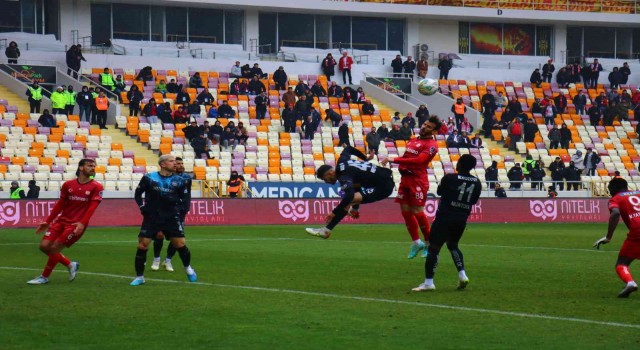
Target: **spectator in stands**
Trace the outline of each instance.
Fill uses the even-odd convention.
[[[8,59],[8,64],[18,64],[17,60],[20,56],[20,51],[18,47],[18,45],[15,41],[11,41],[5,50],[5,54]]]
[[[584,159],[582,155],[582,151],[577,149],[576,153],[571,156],[571,160],[575,165],[581,175],[584,171]]]
[[[191,118],[199,118],[200,116],[201,111],[201,107],[198,103],[198,100],[194,100],[188,105],[187,110],[190,117]]]
[[[154,89],[154,92],[156,93],[160,93],[164,96],[162,97],[166,97],[166,93],[168,92],[167,87],[167,85],[164,79],[161,79],[156,85]]]
[[[268,78],[268,74],[264,73],[263,72],[258,63],[254,63],[253,67],[251,69],[251,76],[254,77],[256,76],[260,79],[264,79]]]
[[[484,115],[484,117],[482,127],[483,128],[485,137],[490,138],[492,135],[492,130],[494,130],[497,126],[498,130],[502,128],[499,121],[497,119],[494,113],[489,115]]]
[[[343,147],[350,146],[349,131],[348,121],[343,121],[339,128],[338,127],[339,146]]]
[[[52,128],[57,126],[56,120],[53,115],[51,115],[48,109],[44,109],[42,114],[41,115],[38,120],[38,122],[41,127],[45,127]]]
[[[301,121],[306,119],[306,117],[310,115],[311,109],[311,105],[314,101],[308,101],[305,95],[299,97],[301,98],[296,102],[295,107],[296,119]]]
[[[365,137],[367,149],[367,153],[371,155],[378,155],[379,147],[381,139],[380,134],[377,132],[375,127],[372,127],[369,133]]]
[[[231,106],[228,105],[228,101],[227,100],[223,100],[221,105],[219,106],[218,111],[219,116],[223,118],[232,118],[234,117],[236,113]]]
[[[283,94],[281,99],[284,104],[287,105],[295,105],[296,101],[297,103],[296,95],[293,91],[293,89],[292,87],[288,87],[287,92],[286,92]]]
[[[68,69],[67,71],[67,75],[73,75],[73,79],[78,79],[78,72],[81,67],[81,61],[86,61],[82,54],[81,45],[72,45],[66,53],[66,61]]]
[[[552,78],[552,74],[553,74],[555,70],[555,66],[553,65],[553,61],[554,60],[550,59],[543,65],[542,70],[542,76],[543,82],[546,82],[551,83]]]
[[[529,143],[534,142],[536,134],[540,131],[534,119],[527,119],[526,125],[525,123],[524,126],[524,142],[525,142]]]
[[[319,97],[325,97],[327,96],[327,92],[326,91],[319,80],[317,80],[311,88],[311,91],[314,96]]]
[[[31,86],[28,87],[26,91],[26,96],[28,96],[28,100],[30,105],[30,113],[40,113],[40,109],[43,95],[43,91],[38,82],[34,81]]]
[[[589,176],[594,176],[596,172],[597,165],[601,162],[601,159],[599,155],[593,152],[591,148],[587,148],[586,151],[586,155],[585,155],[583,164],[587,172],[586,174]]]
[[[253,77],[251,73],[252,69],[250,65],[248,64],[246,64],[241,67],[242,78],[249,79],[250,79]]]
[[[29,189],[26,195],[27,200],[28,199],[38,199],[39,197],[40,187],[36,185],[36,181],[34,180],[30,180],[28,184]]]
[[[350,87],[346,86],[343,90],[342,102],[345,103],[350,104],[348,103],[353,103],[357,97],[356,91]]]
[[[627,62],[624,62],[622,67],[619,70],[621,77],[620,84],[625,85],[628,83],[628,79],[631,73],[629,66]]]
[[[544,108],[543,116],[545,120],[545,124],[551,126],[549,125],[554,125],[554,121],[555,119],[557,114],[557,110],[555,106],[552,102],[549,102]]]
[[[230,89],[229,94],[232,95],[240,95],[240,87],[239,80],[241,79],[236,79],[230,84],[229,89]]]
[[[366,100],[362,105],[362,114],[364,115],[368,115],[372,116],[374,114],[375,110],[374,106],[373,105],[370,100]]]
[[[507,106],[508,111],[506,112],[508,113],[510,118],[515,118],[522,114],[523,112],[522,106],[520,102],[518,100],[516,96],[513,96],[509,102]]]
[[[624,89],[626,90],[622,90],[622,92],[620,96],[620,102],[625,105],[626,108],[631,108],[631,95],[629,95],[628,90]]]
[[[474,131],[474,129],[470,122],[469,123],[468,118],[464,118],[463,122],[460,125],[460,131],[465,133],[470,134]]]
[[[246,145],[246,143],[248,139],[248,132],[246,128],[244,127],[243,122],[239,122],[235,132],[236,136],[236,139],[240,145]]]
[[[98,97],[94,98],[95,103],[97,124],[99,125],[100,129],[107,129],[106,125],[107,119],[107,112],[109,108],[110,103],[103,90],[100,90]],[[156,121],[157,123],[157,116]]]
[[[377,133],[379,134],[381,141],[393,141],[389,136],[390,132],[386,124],[387,123],[382,123],[382,124],[379,128],[378,126]]]
[[[130,90],[127,94],[127,98],[129,101],[129,116],[137,116],[140,111],[140,102],[144,99],[144,95],[140,92],[138,86],[133,85]],[[82,111],[82,106],[81,109]]]
[[[557,125],[553,125],[553,127],[548,133],[548,137],[550,141],[550,149],[558,149],[560,145],[561,139],[561,132]]]
[[[213,126],[210,127],[207,135],[210,140],[215,140],[217,144],[220,144],[221,138],[221,136],[224,131],[221,125],[220,121],[216,120],[216,121]]]
[[[224,147],[224,150],[227,151],[230,143],[232,146],[232,150],[236,150],[235,149],[238,144],[238,141],[235,134],[231,130],[230,126],[226,126],[220,138],[221,142],[221,147]]]
[[[260,120],[265,118],[267,111],[269,100],[265,91],[263,91],[257,96],[254,99],[256,111],[256,119]]]
[[[608,107],[609,103],[609,101],[604,92],[600,92],[600,93],[594,100],[594,102],[600,111],[600,113],[603,113],[605,108]]]
[[[333,127],[337,127],[339,126],[341,121],[342,121],[342,116],[331,108],[328,109],[324,111],[326,115],[325,120],[327,120],[327,119],[331,121]]]
[[[453,129],[453,130],[448,136],[446,140],[446,144],[448,148],[458,148],[461,140],[457,129]]]
[[[196,136],[191,140],[190,139],[190,144],[194,151],[196,159],[200,159],[204,153],[208,159],[209,157],[209,147],[208,143],[210,142],[206,137],[204,134],[200,134]]]
[[[474,137],[470,140],[470,148],[474,148],[478,149],[483,148],[483,142],[478,133],[476,133]]]
[[[358,87],[358,88],[356,92],[356,96],[355,103],[361,104],[365,102],[363,101],[366,101],[366,96],[364,92],[362,87]]]
[[[495,96],[490,92],[487,92],[487,93],[483,95],[481,99],[482,111],[483,114],[493,114],[497,108]]]
[[[508,104],[508,100],[506,96],[505,97],[502,91],[499,91],[498,94],[497,98],[496,96],[496,101],[497,107],[501,108],[505,108]]]
[[[248,85],[248,90],[249,94],[254,95],[258,95],[263,92],[267,90],[263,83],[259,80],[257,75],[255,75],[251,80]]]
[[[410,140],[412,135],[413,135],[413,129],[409,127],[408,123],[403,123],[399,130],[401,139],[406,141]]]
[[[186,103],[190,103],[191,99],[186,87],[181,86],[180,92],[177,95],[175,100],[175,104],[179,104],[182,105]]]
[[[430,114],[426,104],[421,104],[416,112],[417,123],[417,127],[419,128],[427,121],[430,116]]]
[[[186,139],[190,142],[197,137],[204,133],[202,131],[198,126],[196,120],[191,120],[190,124],[186,127],[183,130]]]
[[[547,175],[543,168],[543,166],[540,160],[536,160],[533,167],[530,171],[529,176],[531,181],[531,185],[533,190],[544,190],[543,178]]]
[[[551,185],[553,186],[549,186],[548,189],[547,198],[557,198],[558,194],[556,190],[555,186]]]
[[[343,84],[346,85],[347,83],[346,77],[348,76],[349,80],[349,85],[353,85],[352,78],[351,70],[354,63],[353,59],[349,56],[347,51],[345,49],[342,53],[342,57],[339,59],[339,63],[338,65],[339,69],[342,73],[343,79]]]
[[[27,197],[23,188],[19,187],[19,183],[17,181],[13,181],[11,182],[10,191],[10,199],[23,199]]]
[[[230,178],[227,182],[227,192],[229,193],[229,197],[232,198],[237,198],[240,193],[241,193],[243,184],[245,180],[243,176],[239,175],[237,171],[232,171],[231,174]]]
[[[460,128],[460,124],[463,122],[466,111],[467,113],[467,108],[464,104],[462,98],[457,98],[456,103],[452,105],[451,110],[451,111],[454,115],[455,120],[458,131]]]
[[[100,85],[108,91],[113,91],[115,88],[115,82],[109,68],[104,68],[103,73],[99,74],[99,79]]]
[[[171,79],[169,83],[166,85],[166,89],[168,93],[174,93],[176,94],[180,92],[181,90],[181,86],[177,84],[175,79]]]
[[[416,66],[416,62],[412,60],[412,56],[408,56],[406,61],[403,64],[403,71],[406,77],[412,79],[415,73]]]
[[[609,103],[615,102],[619,102],[620,100],[620,96],[618,93],[617,89],[610,89],[606,94],[607,100],[608,98]]]
[[[535,98],[533,103],[532,104],[531,109],[531,113],[534,114],[543,114],[543,108],[542,106],[539,98]]]
[[[249,93],[249,87],[247,79],[243,79],[236,79],[239,80],[238,95],[248,95]]]
[[[571,66],[570,68],[571,76],[570,83],[578,83],[581,81],[582,69],[579,62],[575,61]]]
[[[317,129],[317,126],[313,119],[311,115],[309,115],[304,121],[301,126],[301,129],[304,134],[304,139],[308,140],[312,140],[314,139],[314,135]]]
[[[166,102],[163,104],[158,105],[158,116],[161,123],[166,124],[173,124],[173,120],[171,104],[168,102]]]
[[[427,77],[428,69],[428,63],[425,56],[424,55],[417,61],[416,66],[418,77],[419,79],[423,79]]]
[[[207,89],[203,89],[198,95],[195,100],[194,103],[199,103],[197,104],[208,106],[213,105],[213,104],[215,100],[212,94]]]
[[[536,163],[533,159],[532,155],[531,154],[527,154],[525,159],[522,164],[522,169],[525,181],[530,181],[531,179],[530,174],[531,172],[534,168]]]
[[[189,87],[194,88],[203,88],[203,82],[199,72],[195,72],[191,78],[189,80]]]
[[[334,81],[332,81],[331,84],[328,89],[328,97],[334,97],[341,98],[343,94],[343,91],[341,87]]]
[[[142,116],[146,117],[148,123],[150,124],[154,124],[158,123],[158,107],[156,103],[155,99],[151,98],[149,101],[144,107],[141,114]]]
[[[68,115],[73,115],[74,113],[75,106],[76,102],[76,97],[77,93],[74,90],[74,89],[73,85],[69,85],[66,91],[65,92],[67,99],[66,107],[65,107],[67,116]]]
[[[403,63],[401,55],[396,55],[395,59],[391,60],[391,65],[394,77],[400,77],[402,76],[403,68]]]
[[[153,72],[153,68],[150,66],[144,66],[139,72],[135,80],[141,80],[143,81],[145,86],[147,81],[153,81],[154,79]]]
[[[459,137],[458,146],[458,148],[471,148],[471,141],[468,136],[468,133],[464,131],[462,131]]]
[[[442,80],[448,80],[449,71],[453,68],[453,63],[452,59],[447,56],[446,56],[442,58],[441,58],[438,65],[438,69],[440,70],[439,79]]]
[[[240,65],[240,61],[236,61],[235,63],[236,64],[231,67],[229,77],[232,78],[240,78],[243,76],[242,71],[242,69]]]
[[[293,109],[293,105],[289,104],[286,104],[284,109],[282,110],[281,115],[281,119],[286,133],[291,133],[295,132],[296,126],[296,119],[297,121],[296,115]]]
[[[300,80],[296,86],[295,89],[295,94],[299,97],[305,94],[306,90],[310,89],[309,88],[309,87],[304,80]]]
[[[580,115],[584,115],[585,113],[585,107],[587,103],[587,99],[582,90],[580,91],[579,91],[577,95],[573,97],[573,102],[576,112],[576,114]]]
[[[495,186],[494,196],[497,198],[507,198],[507,194],[505,190],[501,185],[500,183],[496,183]]]
[[[402,124],[402,119],[404,119],[400,117],[400,112],[395,112],[394,115],[391,120],[391,125],[393,129],[394,126],[398,126],[398,129]]]
[[[589,86],[592,88],[596,88],[598,83],[599,75],[603,70],[603,69],[602,65],[598,62],[598,59],[594,59],[593,63],[590,66],[590,81]]]
[[[565,149],[569,149],[569,144],[570,144],[572,140],[571,136],[571,132],[566,123],[562,123],[560,130],[561,137],[560,141],[561,145],[561,147]]]
[[[337,64],[331,53],[328,53],[321,63],[321,68],[323,72],[327,77],[328,81],[331,81],[331,77],[336,74],[335,73],[335,67]]]
[[[564,180],[563,182],[565,165],[561,160],[560,157],[556,157],[552,163],[550,164],[549,169],[551,172],[551,177],[553,182],[553,186],[560,190],[564,190]]]
[[[524,177],[522,169],[519,163],[515,163],[514,167],[513,167],[508,171],[507,176],[510,182],[510,185],[509,189],[512,190],[516,189],[516,190],[520,189],[522,185],[522,181]]]
[[[577,191],[579,187],[579,183],[581,179],[580,173],[578,169],[576,167],[574,162],[570,160],[569,166],[565,168],[564,173],[564,177],[567,183],[567,190],[572,190]]]
[[[606,126],[613,126],[614,118],[618,115],[617,104],[616,102],[610,102],[610,104],[604,109],[603,116],[603,125]]]
[[[571,81],[571,74],[569,70],[565,67],[562,67],[559,71],[556,77],[556,81],[559,87],[564,88],[566,88]]]
[[[118,96],[119,101],[121,101],[121,97],[120,93],[126,91],[126,85],[121,75],[117,75],[114,81],[114,88],[113,92]]]
[[[174,111],[173,116],[173,123],[176,124],[182,124],[187,123],[189,119],[187,110],[182,106],[181,105],[176,107],[178,108]]]
[[[283,66],[279,66],[279,67],[273,74],[273,79],[275,83],[275,89],[278,90],[286,90],[286,89],[288,78]]]
[[[389,131],[388,139],[392,141],[402,140],[402,137],[400,133],[400,127],[397,125],[392,125],[392,128],[390,132]]]
[[[66,114],[66,109],[67,97],[63,87],[59,85],[56,89],[56,91],[51,94],[50,98],[52,106],[52,112],[54,115],[61,114]]]
[[[622,83],[623,76],[620,72],[618,67],[614,67],[612,71],[612,72],[609,73],[608,78],[610,84],[610,88],[613,89],[618,89],[620,84]]]
[[[489,189],[493,189],[497,187],[498,176],[499,174],[498,169],[498,165],[497,161],[492,161],[491,165],[485,170],[485,181],[486,181],[489,188]]]
[[[79,107],[79,115],[81,122],[84,118],[85,121],[90,122],[91,116],[91,110],[93,103],[93,97],[91,93],[90,94],[89,89],[85,84],[82,88],[81,92],[76,95],[76,102]],[[131,114],[131,107],[130,109],[130,116]],[[136,89],[138,88],[134,86]]]
[[[455,130],[457,130],[457,127],[453,117],[449,117],[449,118],[446,124],[445,124],[447,128],[447,134],[449,134],[453,132]]]
[[[534,87],[540,88],[543,81],[540,71],[537,67],[532,73],[530,77],[530,82],[536,86]]]
[[[516,143],[520,142],[523,132],[522,124],[521,124],[519,119],[515,118],[510,124],[508,128],[510,138],[509,149],[509,150],[514,151],[516,151]]]

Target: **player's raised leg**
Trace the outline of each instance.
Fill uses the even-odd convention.
[[[627,298],[632,293],[638,290],[638,286],[634,280],[629,270],[629,266],[633,259],[628,258],[619,256],[616,264],[616,271],[620,279],[625,283],[625,287],[622,289],[618,295],[618,297],[623,298]]]

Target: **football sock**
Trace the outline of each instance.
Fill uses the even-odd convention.
[[[426,278],[425,281],[425,285],[431,285],[435,284],[433,282],[433,278]]]
[[[191,255],[189,250],[187,246],[185,244],[183,247],[179,248],[176,249],[185,268],[190,266]]]
[[[48,278],[51,274],[55,267],[58,263],[60,259],[60,253],[52,253],[54,254],[49,254],[49,257],[46,265],[42,274],[43,277]]]
[[[147,250],[137,249],[136,255],[135,258],[135,264],[136,276],[143,276],[144,274],[145,266],[147,255]]]
[[[616,271],[619,277],[622,281],[626,283],[633,282],[633,279],[629,271],[629,269],[627,265],[617,265],[616,267]]]
[[[425,274],[427,279],[431,279],[432,280],[435,274],[435,270],[438,264],[438,258],[439,250],[434,249],[431,245],[427,248],[428,250],[428,255],[425,262]]]
[[[428,219],[423,210],[422,212],[416,213],[414,215],[418,223],[420,229],[424,237],[426,243],[427,242],[429,241],[430,230],[430,227]]]
[[[59,253],[58,252],[59,256],[60,254],[59,263],[67,267],[71,264],[71,261],[66,257],[63,254]]]
[[[464,269],[464,264],[463,255],[462,253],[457,246],[454,248],[449,248],[453,261],[458,271],[463,271]]]
[[[154,258],[160,258],[160,256],[163,246],[163,239],[154,239],[153,242],[153,246]]]
[[[415,241],[420,239],[418,228],[418,222],[416,218],[412,212],[410,211],[402,211],[402,215],[405,221],[407,229],[410,235],[412,240]]]
[[[172,245],[174,244],[169,244],[167,249],[166,260],[164,261],[169,261],[172,259],[176,252],[176,248]]]
[[[463,280],[464,279],[468,279],[468,278],[464,270],[460,270],[462,271],[459,271],[459,279]]]
[[[347,211],[341,210],[337,213],[326,227],[327,229],[332,230],[333,230],[342,219],[347,215]]]
[[[413,241],[414,244],[418,244],[423,243],[422,240],[418,239]]]

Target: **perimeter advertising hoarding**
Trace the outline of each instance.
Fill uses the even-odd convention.
[[[0,64],[0,69],[16,78],[20,81],[27,83],[31,83],[32,81],[36,81],[42,85],[49,85],[53,86],[57,84],[57,78],[56,67],[50,66],[37,66],[31,65],[9,64]]]

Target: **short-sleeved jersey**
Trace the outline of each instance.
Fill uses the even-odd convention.
[[[623,221],[629,230],[627,238],[629,240],[640,241],[640,191],[631,191],[629,192],[622,192],[617,194],[609,200],[609,209],[610,211],[615,208],[619,209],[621,217]]]
[[[427,170],[428,165],[433,159],[438,152],[438,146],[435,139],[426,139],[414,138],[407,143],[405,152],[400,159],[396,158],[394,162],[399,163],[399,170],[402,175],[416,177],[423,180],[428,181]],[[424,153],[423,161],[409,164],[403,161],[403,159],[407,159],[407,160],[420,158]]]
[[[82,221],[89,207],[89,202],[93,201],[102,202],[103,186],[98,181],[92,180],[84,184],[82,184],[76,179],[65,182],[62,186],[60,192],[60,200],[64,203],[60,214],[55,220],[58,222],[66,224],[71,224]]]
[[[190,190],[187,186],[190,181],[181,175],[162,176],[158,171],[144,176],[139,183],[135,191],[135,199],[138,206],[144,205],[149,216],[165,219],[183,215],[190,209],[190,200],[189,196]],[[145,194],[143,202],[142,195]]]
[[[457,219],[462,219],[466,220],[471,213],[472,208],[477,202],[480,196],[482,188],[480,180],[476,177],[471,175],[451,174],[447,174],[442,179],[438,187],[437,194],[441,197],[436,217],[453,217]]]

